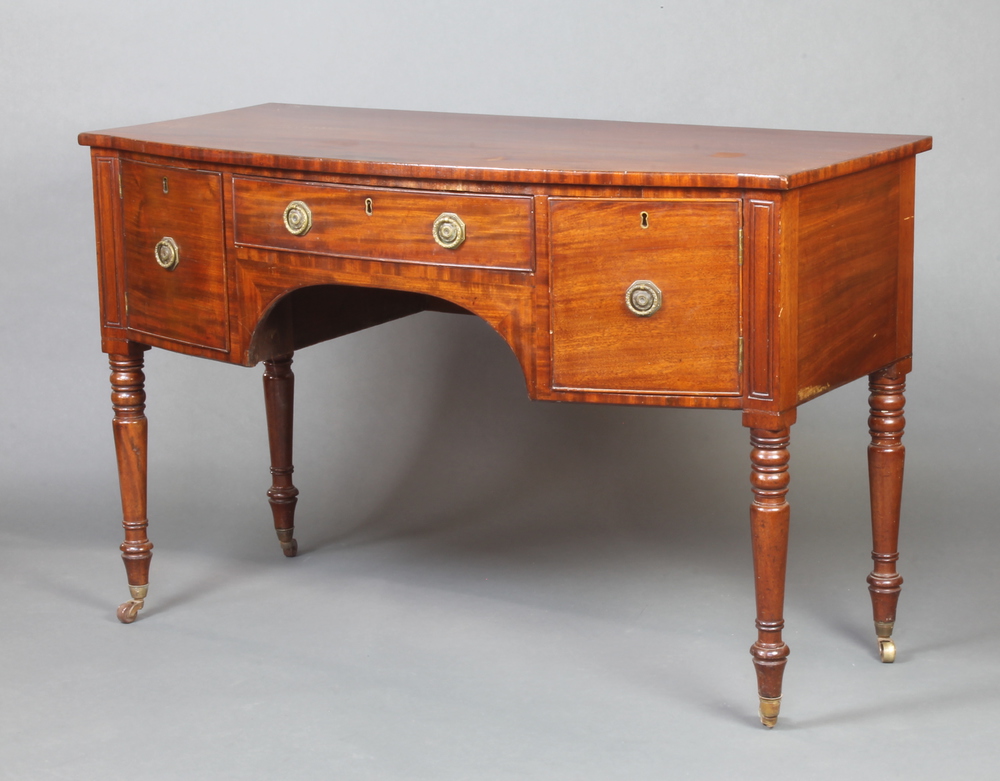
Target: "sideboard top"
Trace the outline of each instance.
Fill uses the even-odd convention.
[[[274,104],[267,104],[188,118],[80,134],[81,145],[184,159],[199,162],[338,174],[522,183],[689,187],[734,187],[758,189],[789,189],[884,164],[931,149],[931,137],[923,136],[780,130],[547,118],[518,117]]]

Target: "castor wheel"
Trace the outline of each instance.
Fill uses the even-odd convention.
[[[890,663],[894,662],[896,651],[894,643],[891,638],[880,638],[878,641],[880,660],[884,663]]]
[[[138,611],[143,608],[145,599],[148,592],[148,585],[136,586],[129,585],[129,590],[132,598],[128,601],[120,605],[117,610],[117,617],[123,623],[128,624],[134,622],[137,616]]]
[[[117,616],[120,621],[125,624],[129,624],[135,621],[139,610],[143,607],[143,601],[129,600],[118,607],[117,612]]]

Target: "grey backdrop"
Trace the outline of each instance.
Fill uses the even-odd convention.
[[[0,649],[0,778],[162,778],[831,778],[870,772],[884,778],[985,777],[997,759],[1000,619],[996,616],[998,517],[998,269],[1000,6],[992,0],[771,0],[324,2],[4,2],[0,19]],[[266,510],[267,460],[259,372],[152,351],[148,356],[153,576],[148,606],[131,628],[115,622],[113,607],[125,598],[106,364],[99,345],[89,162],[77,132],[184,116],[270,101],[371,107],[934,135],[936,148],[917,160],[915,368],[910,378],[898,663],[875,662],[867,594],[866,388],[858,382],[804,406],[792,434],[792,541],[786,614],[791,648],[782,721],[771,734],[755,726],[752,583],[746,527],[748,443],[737,414],[530,403],[513,356],[489,328],[471,318],[426,314],[312,348],[296,356],[300,559],[282,560]]]

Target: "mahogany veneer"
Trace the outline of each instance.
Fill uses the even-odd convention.
[[[761,721],[770,728],[777,719],[787,648],[781,635],[789,511],[788,441],[798,404],[867,374],[871,383],[869,468],[875,565],[869,581],[881,661],[894,660],[892,629],[902,580],[896,570],[903,464],[903,389],[911,352],[913,214],[915,155],[932,147],[930,137],[788,131],[330,108],[273,104],[154,124],[81,134],[80,143],[92,147],[103,346],[111,361],[115,433],[125,530],[123,551],[132,598],[118,609],[122,622],[132,622],[146,599],[151,546],[146,533],[146,431],[143,352],[151,346],[248,366],[263,362],[272,469],[271,506],[283,553],[295,556],[292,448],[293,390],[292,353],[302,347],[424,310],[472,313],[484,319],[505,339],[520,361],[532,399],[742,410],[751,437],[751,517],[758,637],[751,650],[758,677]]]

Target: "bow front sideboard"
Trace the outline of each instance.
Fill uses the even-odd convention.
[[[247,366],[263,362],[272,480],[269,496],[277,535],[285,555],[294,556],[293,517],[298,492],[292,483],[293,352],[312,344],[425,310],[473,314],[489,323],[515,352],[531,398],[554,401],[740,410],[750,436],[751,529],[755,579],[757,640],[752,645],[762,723],[775,725],[788,649],[781,636],[788,526],[788,443],[798,404],[865,375],[870,378],[869,462],[874,568],[868,579],[880,659],[894,660],[892,632],[901,581],[896,565],[903,466],[904,378],[910,368],[915,155],[932,147],[929,137],[792,131],[354,109],[271,104],[178,120],[81,134],[80,143],[92,148],[103,350],[110,358],[115,438],[125,534],[122,549],[131,596],[117,614],[129,624],[146,600],[151,553],[146,514],[147,431],[142,353],[151,347]]]

